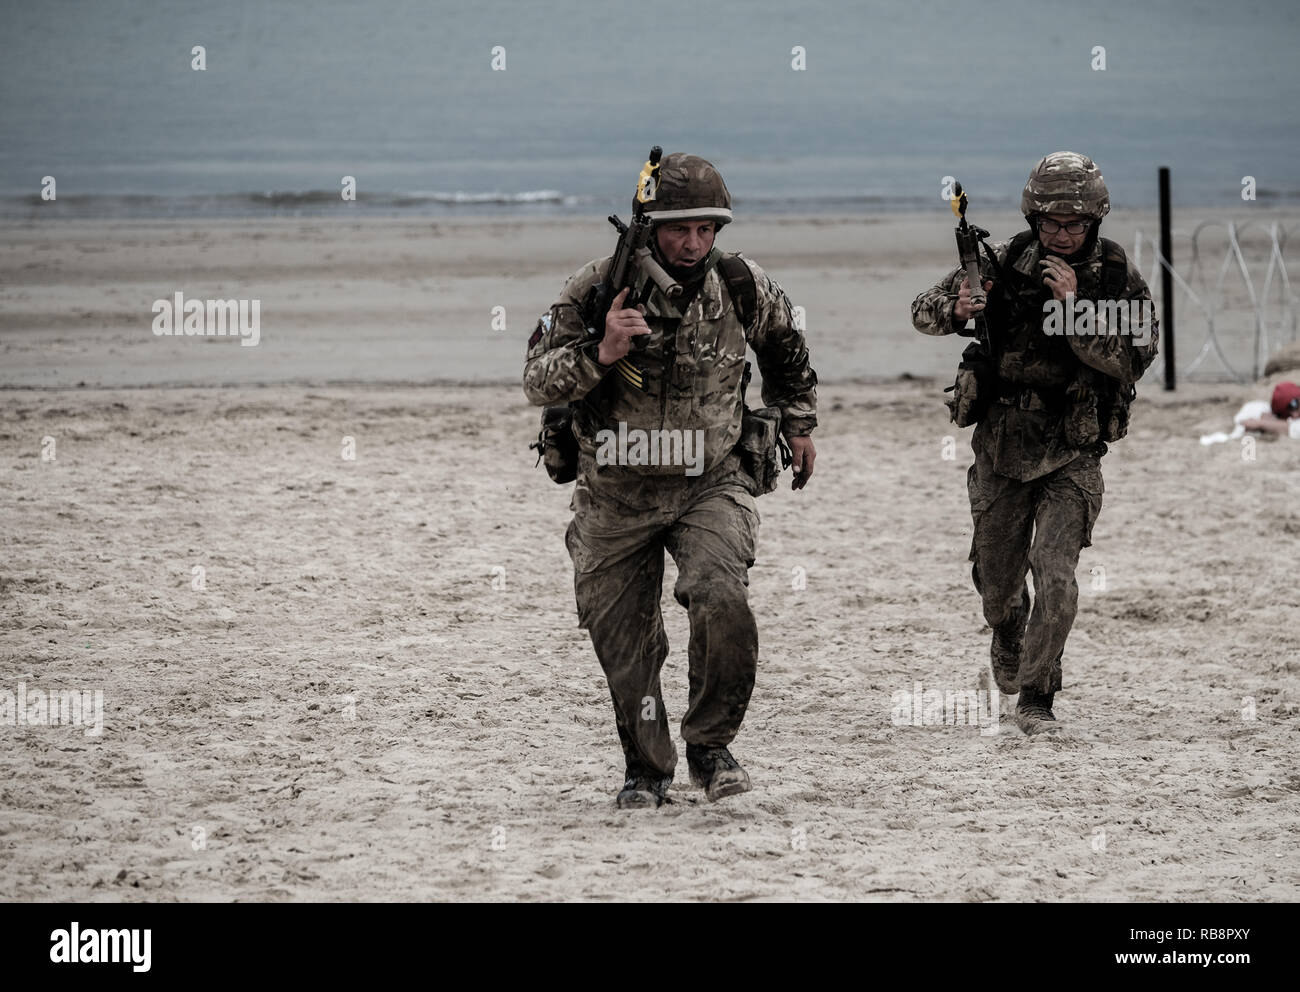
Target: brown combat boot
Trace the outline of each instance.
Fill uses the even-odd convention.
[[[624,809],[638,809],[657,808],[665,802],[667,791],[672,781],[672,775],[664,777],[649,775],[635,768],[629,768],[626,773],[624,786],[617,796],[616,802],[618,807]]]
[[[692,784],[705,790],[707,798],[712,802],[733,795],[749,791],[752,787],[748,775],[725,747],[698,746],[687,744],[687,759]]]
[[[1018,727],[1027,735],[1052,732],[1060,729],[1060,724],[1056,719],[1051,707],[1054,699],[1054,692],[1045,693],[1035,687],[1021,687],[1016,710],[1015,721]]]

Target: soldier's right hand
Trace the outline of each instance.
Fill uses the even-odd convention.
[[[985,310],[985,303],[972,303],[970,287],[968,278],[963,278],[953,310],[953,320],[963,325],[973,316]],[[993,283],[990,279],[983,284],[986,293],[992,289]]]
[[[623,309],[623,305],[630,290],[625,288],[613,300],[605,322],[605,334],[598,348],[598,361],[603,365],[611,365],[628,354],[631,349],[631,339],[636,335],[650,334],[650,329],[644,320],[644,307]]]

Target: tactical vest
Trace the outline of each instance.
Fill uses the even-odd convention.
[[[583,399],[573,403],[546,407],[542,415],[542,428],[537,441],[532,445],[553,481],[562,484],[575,480],[578,471],[579,447],[575,427],[591,433],[614,416],[615,375],[611,373]],[[757,315],[757,292],[752,271],[736,253],[719,256],[717,267],[745,336],[750,333]],[[636,351],[635,360],[642,373],[645,393],[660,397],[665,404],[675,358],[667,344],[675,342],[679,320],[662,318],[664,348],[658,356]],[[722,379],[727,373],[711,367],[706,389],[731,389]],[[750,363],[745,360],[740,382],[741,404],[743,409],[745,391],[750,378]],[[733,352],[737,347],[743,356],[746,342],[727,342]],[[704,342],[705,347],[717,348],[721,342]]]
[[[989,332],[988,353],[992,401],[1027,403],[1064,418],[1067,439],[1074,447],[1089,448],[1100,442],[1119,440],[1127,433],[1130,403],[1136,395],[1135,389],[1086,365],[1074,353],[1066,336],[1043,333],[1043,304],[1053,296],[1038,277],[1021,273],[1014,265],[1037,237],[1031,230],[1018,233],[1009,243],[1005,261],[997,269],[997,283],[984,312]],[[1128,284],[1128,262],[1122,247],[1107,238],[1098,238],[1103,257],[1099,277],[1075,269],[1079,282],[1075,298],[1096,301],[1122,299]]]

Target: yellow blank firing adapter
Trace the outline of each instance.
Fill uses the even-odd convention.
[[[951,208],[954,216],[963,219],[968,205],[968,198],[961,185],[958,181],[954,186],[954,191],[950,203]]]
[[[648,161],[644,164],[639,177],[636,197],[638,202],[644,204],[652,201],[656,198],[662,148],[657,145],[652,147]]]

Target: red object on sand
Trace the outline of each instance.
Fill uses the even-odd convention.
[[[1271,405],[1272,412],[1279,418],[1288,419],[1300,403],[1300,386],[1293,382],[1283,382],[1276,386],[1272,396]]]

